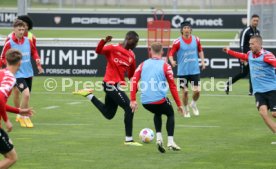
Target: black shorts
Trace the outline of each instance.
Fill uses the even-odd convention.
[[[198,74],[194,75],[192,75],[178,76],[180,87],[180,88],[184,88],[184,87],[188,88],[188,82],[190,82],[192,86],[199,86],[200,80],[200,75]]]
[[[9,152],[14,148],[13,144],[10,143],[8,135],[1,127],[0,129],[0,152],[1,154],[5,154]]]
[[[169,99],[167,97],[166,100],[164,103],[160,104],[143,104],[143,107],[154,114],[160,115],[163,114],[170,116],[174,114],[174,111],[171,103]]]
[[[274,91],[271,91],[263,93],[255,93],[256,105],[259,111],[260,106],[265,105],[269,108],[271,112],[276,112],[276,90],[272,90]]]
[[[29,88],[30,93],[31,92],[32,86],[32,77],[28,77],[30,78],[17,78],[16,81],[16,86],[19,90],[21,93],[27,88]]]

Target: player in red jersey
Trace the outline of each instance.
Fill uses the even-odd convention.
[[[130,145],[141,146],[141,144],[133,141],[132,135],[133,123],[133,113],[130,107],[130,101],[128,97],[124,91],[119,87],[126,84],[124,77],[125,73],[128,73],[128,77],[129,79],[133,76],[136,66],[135,56],[132,50],[136,47],[139,40],[138,34],[134,31],[129,31],[126,35],[123,43],[114,45],[105,45],[106,43],[111,41],[112,37],[108,36],[100,41],[95,51],[99,54],[105,55],[107,62],[106,70],[103,82],[103,87],[106,94],[105,99],[105,103],[103,103],[99,100],[92,94],[92,90],[86,89],[77,91],[72,93],[87,97],[97,108],[102,114],[105,118],[111,120],[115,115],[117,111],[118,106],[122,107],[125,113],[124,115],[125,131],[126,135],[124,145]]]
[[[13,33],[10,36],[9,40],[5,43],[1,56],[2,65],[5,66],[6,62],[5,58],[5,54],[8,49],[13,48],[19,49],[26,57],[23,57],[24,62],[23,60],[21,67],[15,76],[17,77],[16,86],[18,89],[22,94],[22,101],[20,106],[19,104],[19,95],[16,89],[15,92],[15,106],[18,107],[25,108],[29,107],[30,93],[31,93],[32,85],[33,70],[30,59],[28,58],[30,57],[36,61],[37,67],[40,73],[44,72],[43,71],[43,70],[40,63],[40,59],[36,48],[31,40],[24,36],[24,35],[26,28],[26,24],[21,20],[18,19],[14,21],[14,26],[13,24],[14,29]],[[20,122],[21,127],[26,127],[31,128],[33,127],[33,123],[31,121],[29,117],[22,117],[17,120]]]
[[[11,49],[7,51],[6,56],[7,64],[7,68],[5,69],[0,70],[0,121],[1,123],[1,119],[3,119],[7,128],[8,133],[12,130],[12,123],[10,122],[6,113],[6,111],[12,112],[18,114],[26,115],[28,116],[32,115],[32,109],[28,108],[29,109],[23,109],[12,107],[6,104],[7,100],[11,93],[12,89],[16,82],[15,74],[19,68],[21,63],[22,56],[21,52],[15,49]],[[15,163],[17,159],[17,155],[13,145],[7,134],[2,128],[0,123],[0,153],[5,157],[4,159],[0,161],[0,168],[8,168]]]
[[[169,54],[169,59],[173,67],[177,66],[177,76],[180,82],[180,86],[183,90],[183,94],[182,98],[184,106],[185,113],[184,117],[190,117],[188,102],[188,82],[190,82],[192,87],[193,93],[192,100],[190,106],[192,108],[194,115],[199,116],[199,111],[197,107],[196,103],[200,96],[200,79],[199,56],[201,60],[201,67],[203,71],[205,69],[204,54],[199,38],[193,35],[192,34],[192,27],[190,21],[185,21],[181,23],[180,33],[181,31],[181,36],[173,42],[172,48]],[[177,63],[173,58],[175,54],[177,58]]]

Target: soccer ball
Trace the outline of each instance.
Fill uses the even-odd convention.
[[[148,128],[145,128],[141,130],[139,134],[139,138],[140,138],[142,142],[147,143],[151,142],[154,138],[154,134],[153,130],[152,130]]]

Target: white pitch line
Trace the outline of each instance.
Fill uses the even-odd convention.
[[[206,126],[208,125],[204,126],[198,125],[200,126],[194,125],[178,125],[176,126],[181,127],[194,128],[218,128],[221,126]]]
[[[81,102],[69,102],[71,103],[67,103],[65,104],[72,105],[81,104]]]
[[[42,108],[42,109],[46,109],[47,110],[59,108],[61,106],[50,106],[46,107]]]

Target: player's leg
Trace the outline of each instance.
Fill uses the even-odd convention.
[[[13,98],[14,106],[18,108],[20,107],[20,92],[16,86],[13,88]],[[16,118],[16,122],[19,122],[19,120],[21,116],[18,114]]]
[[[12,143],[7,134],[4,130],[0,128],[0,138],[1,136],[0,143],[0,153],[3,154],[4,158],[3,160],[0,160],[0,168],[8,168],[14,164],[16,162],[17,158],[16,152]]]
[[[193,113],[195,116],[199,116],[199,111],[197,107],[196,103],[200,96],[200,76],[199,74],[197,75],[191,75],[191,84],[193,93],[192,100],[190,105],[193,111]]]
[[[169,99],[167,97],[165,102],[159,106],[160,111],[161,113],[166,115],[167,117],[166,128],[168,136],[168,139],[167,146],[169,150],[179,151],[181,149],[174,141],[174,136],[175,122],[174,111],[171,103]]]
[[[160,109],[160,105],[158,104],[159,105],[153,104],[143,104],[143,107],[149,111],[154,114],[154,118],[153,119],[156,132],[156,141],[157,147],[159,152],[164,153],[165,153],[166,150],[165,149],[163,145],[163,141],[162,134],[161,129],[162,131],[162,117],[161,117],[162,115]]]
[[[26,107],[26,100],[24,100],[23,92],[27,87],[28,89],[26,82],[24,78],[17,78],[16,81],[16,85],[17,89],[21,92],[21,102],[20,106],[22,109],[25,105]],[[23,116],[19,116],[21,117],[17,120],[19,121],[21,127],[27,127],[27,125],[24,117]],[[25,94],[29,92],[29,90],[24,92],[26,93]],[[27,98],[28,100],[30,99],[28,98]],[[26,96],[25,97],[26,99]]]
[[[189,118],[190,118],[190,115],[188,103],[188,76],[181,76],[183,77],[179,77],[180,84],[180,88],[182,88],[182,101],[184,106],[184,110],[185,112],[184,117]]]
[[[30,78],[24,78],[25,82],[26,88],[22,93],[22,99],[21,108],[29,108],[30,106],[29,107],[31,93],[32,87],[32,77],[28,77]],[[26,124],[27,127],[30,128],[34,127],[34,126],[29,116],[24,116],[24,120]]]
[[[258,107],[259,112],[265,123],[271,130],[274,133],[276,133],[276,123],[273,121],[268,112],[269,107],[271,107],[272,115],[275,115],[273,107],[276,106],[276,104],[275,91],[271,94],[270,92],[262,93],[257,93],[255,94],[257,109]],[[274,99],[273,97],[274,95]]]

